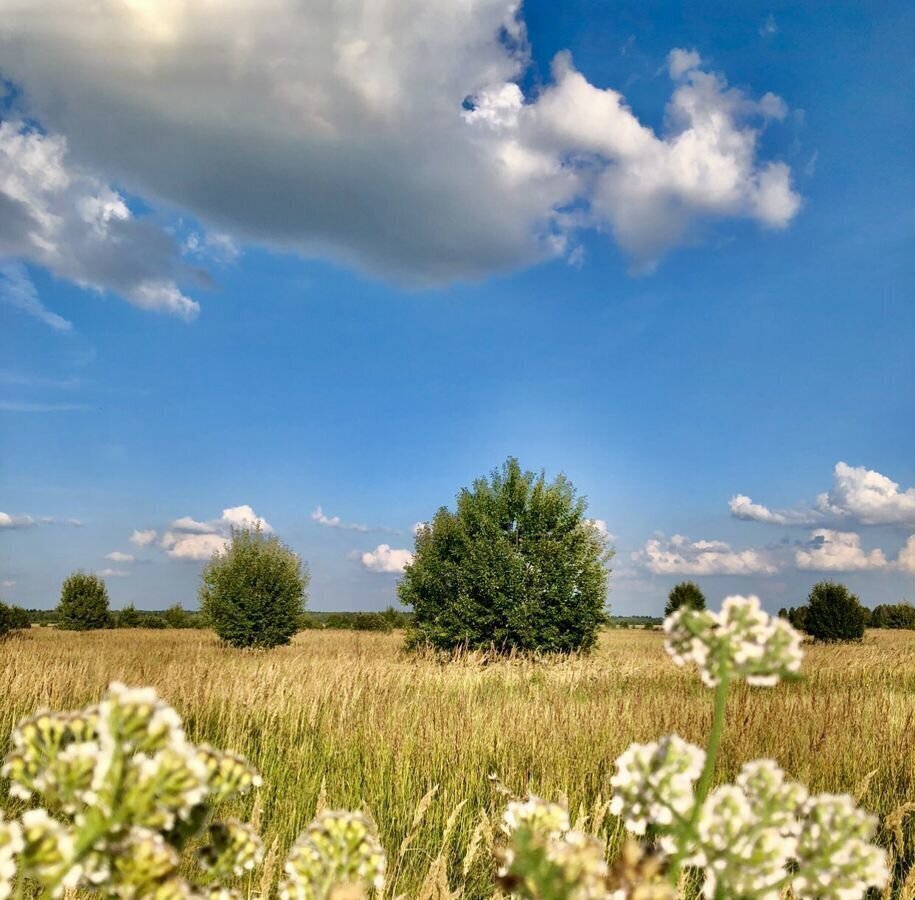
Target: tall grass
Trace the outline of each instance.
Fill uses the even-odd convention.
[[[511,791],[567,798],[572,812],[601,820],[614,760],[631,741],[648,741],[671,731],[702,745],[711,720],[711,698],[694,673],[677,670],[664,654],[658,633],[615,630],[604,635],[597,651],[588,657],[553,660],[510,659],[493,663],[473,654],[450,662],[403,653],[400,635],[331,631],[304,631],[291,646],[264,653],[223,649],[209,632],[132,630],[72,634],[41,628],[0,643],[0,750],[18,719],[41,706],[65,710],[96,701],[110,680],[153,686],[183,715],[191,738],[245,753],[265,776],[255,812],[266,843],[280,859],[318,807],[365,809],[377,823],[393,869],[392,894],[440,896],[449,884],[469,898],[491,895],[491,869],[485,833],[504,803],[493,774]],[[734,688],[718,776],[729,779],[748,758],[771,757],[813,790],[849,792],[883,818],[915,795],[915,634],[873,631],[861,645],[807,648],[803,682],[770,689]],[[602,830],[614,844],[620,839],[619,826],[608,817]]]

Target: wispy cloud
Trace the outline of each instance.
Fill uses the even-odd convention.
[[[59,332],[66,332],[72,330],[72,323],[61,316],[47,309],[40,300],[37,291],[24,266],[14,262],[0,262],[0,301],[21,311]]]
[[[87,404],[73,403],[52,403],[30,402],[10,401],[0,400],[0,411],[15,413],[46,413],[79,412],[89,411],[93,408]]]
[[[324,511],[320,504],[311,515],[311,519],[320,526],[337,529],[357,532],[362,533],[377,532],[400,533],[395,530],[380,526],[371,526],[366,524],[353,522],[345,522],[338,516],[328,516]]]
[[[0,529],[10,529],[27,528],[42,525],[60,525],[76,527],[81,527],[83,523],[77,518],[68,518],[64,519],[48,516],[37,517],[23,514],[18,515],[0,512]]]

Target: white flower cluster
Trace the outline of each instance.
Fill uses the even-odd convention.
[[[353,896],[363,896],[368,889],[382,890],[385,882],[386,858],[370,822],[360,812],[328,811],[317,817],[300,837],[290,852],[284,867],[285,875],[279,891],[282,900],[329,900],[338,889],[348,889]]]
[[[0,812],[0,900],[4,900],[11,894],[11,886],[16,873],[15,857],[24,850],[24,843],[22,837],[22,830],[19,823],[6,821]]]
[[[724,785],[713,790],[703,803],[698,820],[696,847],[690,863],[705,868],[704,895],[709,898],[720,896],[719,889],[727,896],[778,900],[787,879],[787,867],[795,856],[797,839],[802,827],[799,817],[807,800],[807,790],[801,785],[786,781],[782,770],[771,760],[760,760],[744,765],[734,785]]]
[[[689,815],[694,805],[694,787],[701,774],[705,758],[704,751],[673,734],[658,741],[645,744],[633,744],[616,760],[616,770],[610,781],[614,791],[609,812],[622,818],[628,830],[639,835],[644,835],[649,825],[662,832],[679,823]]]
[[[811,800],[805,812],[804,826],[799,835],[797,845],[798,872],[793,882],[794,893],[800,898],[833,898],[837,900],[852,900],[861,896],[866,886],[882,887],[890,880],[886,852],[870,843],[877,824],[874,817],[857,808],[852,798],[847,795],[823,794]]]
[[[259,783],[259,777],[243,758],[188,743],[178,715],[149,688],[133,689],[114,682],[99,705],[71,713],[40,712],[22,722],[12,735],[12,747],[1,772],[10,779],[9,793],[20,800],[41,802],[42,806],[25,811],[17,823],[0,822],[0,900],[7,894],[11,879],[27,876],[55,897],[68,888],[95,890],[123,897],[190,897],[196,889],[178,874],[181,849],[205,829],[215,802],[236,796]],[[209,889],[216,878],[236,876],[261,860],[260,840],[247,826],[211,824],[208,843],[199,851]]]
[[[691,662],[697,665],[703,682],[710,687],[716,686],[725,675],[730,678],[745,678],[748,684],[760,686],[774,686],[781,678],[799,673],[802,657],[800,634],[785,620],[768,615],[761,607],[758,597],[729,596],[725,599],[719,613],[683,606],[665,619],[663,628],[666,635],[665,648],[676,664],[681,666]]]
[[[569,831],[571,827],[568,812],[563,806],[545,801],[534,795],[530,795],[526,801],[514,800],[508,803],[503,815],[502,827],[506,834],[510,834],[521,828],[528,828],[538,831],[551,838],[557,838]]]
[[[885,852],[870,843],[876,823],[872,817],[856,808],[849,796],[824,795],[809,797],[805,786],[786,780],[783,771],[769,759],[745,764],[733,785],[723,785],[710,792],[700,807],[693,831],[690,826],[696,801],[693,790],[703,764],[703,752],[674,736],[650,745],[632,745],[617,761],[611,812],[621,817],[629,831],[643,836],[649,826],[661,836],[660,847],[670,854],[684,857],[687,864],[704,870],[703,896],[778,900],[790,884],[796,897],[846,900],[863,897],[869,887],[884,887],[889,877]]]

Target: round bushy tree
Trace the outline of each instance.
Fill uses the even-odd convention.
[[[398,588],[401,603],[414,609],[408,632],[409,644],[425,644],[444,650],[460,647],[554,651],[588,650],[595,644],[599,628],[607,621],[607,564],[611,556],[603,532],[585,516],[586,503],[563,475],[548,483],[543,474],[522,471],[516,459],[509,459],[501,469],[460,492],[454,513],[442,507],[431,522],[417,528],[414,558]]]
[[[220,638],[231,646],[268,648],[288,643],[297,630],[299,618],[304,610],[308,573],[300,558],[274,535],[266,535],[258,528],[233,529],[230,541],[224,552],[217,552],[204,570],[199,594],[201,610]]]
[[[131,603],[120,610],[116,619],[118,628],[137,628],[141,627],[141,617],[135,606]]]
[[[815,584],[810,593],[803,622],[803,629],[816,640],[827,642],[859,640],[863,637],[866,625],[866,613],[857,596],[853,594],[842,584],[824,581]]]
[[[77,570],[63,582],[60,601],[57,607],[59,629],[81,631],[107,628],[112,626],[112,618],[109,608],[109,599],[105,583],[98,575]]]
[[[684,581],[674,586],[669,593],[663,616],[668,616],[684,605],[703,611],[706,607],[706,599],[699,587],[693,581]]]

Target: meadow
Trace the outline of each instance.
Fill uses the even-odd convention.
[[[0,643],[0,750],[17,720],[38,708],[71,709],[96,701],[110,680],[155,687],[183,716],[191,738],[248,755],[265,780],[251,811],[271,851],[255,891],[270,885],[290,844],[319,807],[364,809],[376,822],[391,865],[390,895],[490,897],[492,891],[488,833],[506,801],[500,785],[517,794],[531,791],[549,799],[567,798],[572,812],[618,844],[622,830],[605,812],[614,760],[632,741],[647,741],[671,731],[702,745],[711,721],[711,697],[694,672],[678,670],[664,653],[659,632],[607,630],[592,655],[557,659],[510,658],[494,662],[473,654],[449,661],[402,651],[402,635],[322,630],[301,632],[290,646],[266,652],[227,650],[207,631],[140,630],[75,633],[35,627]],[[909,868],[911,853],[894,838],[891,814],[915,799],[915,632],[874,630],[859,645],[807,646],[802,681],[768,689],[734,686],[718,777],[731,778],[744,760],[768,756],[814,791],[850,792],[867,808],[891,822],[881,829],[880,841],[902,853],[898,871]]]

